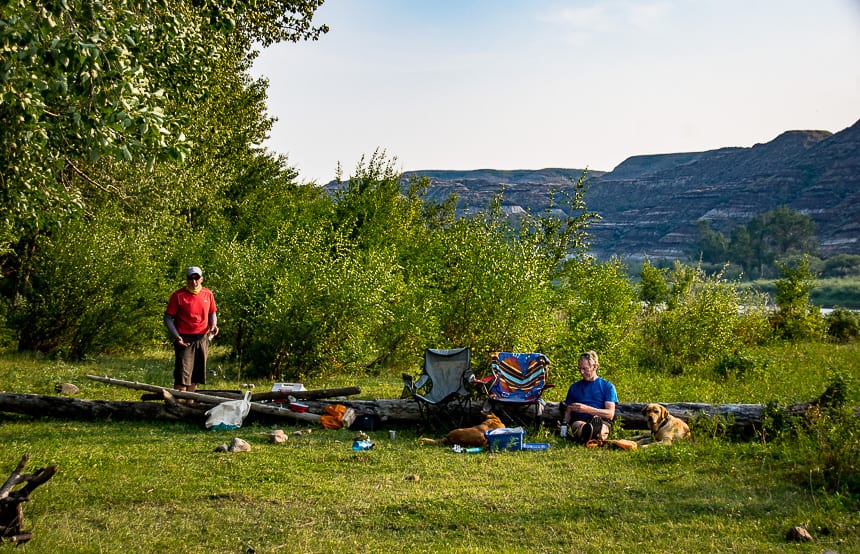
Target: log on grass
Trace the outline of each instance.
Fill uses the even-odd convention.
[[[22,544],[32,539],[32,531],[26,531],[22,529],[24,520],[22,504],[30,500],[30,495],[37,487],[51,479],[58,469],[57,465],[40,468],[33,473],[23,473],[30,456],[25,454],[16,468],[0,489],[0,540]],[[25,486],[16,489],[21,483]]]
[[[318,389],[302,391],[274,391],[252,394],[250,400],[253,402],[285,400],[292,398],[299,400],[305,400],[322,399],[342,397],[357,395],[361,393],[361,388],[356,386],[348,387],[326,389]],[[244,398],[244,393],[233,391],[205,391],[199,390],[196,392],[204,394],[231,399],[240,399]],[[141,400],[161,400],[161,396],[157,393],[150,393],[141,396]]]
[[[14,413],[36,417],[46,416],[61,419],[94,420],[110,419],[129,420],[153,420],[176,421],[184,420],[202,424],[205,419],[202,410],[190,408],[172,401],[159,404],[146,402],[74,399],[66,397],[30,394],[0,393],[0,412]]]
[[[675,416],[686,421],[696,417],[720,418],[732,423],[733,427],[749,430],[761,426],[767,408],[766,404],[714,404],[681,402],[683,403],[662,403]],[[338,402],[354,409],[357,417],[369,416],[378,418],[380,422],[393,425],[420,422],[421,414],[417,403],[412,399],[379,399],[377,400],[346,400]],[[644,403],[621,403],[616,406],[616,425],[628,429],[647,429],[647,423],[643,414]],[[541,417],[542,423],[552,426],[560,419],[560,404],[556,402],[547,402]],[[811,406],[815,406],[819,403],[815,401],[798,403],[781,408],[784,414],[790,416],[803,416]],[[482,411],[483,405],[481,401],[473,401],[465,416],[469,421],[479,421],[483,418]],[[322,400],[305,402],[314,411],[320,411],[333,402]]]
[[[184,391],[148,384],[92,375],[87,374],[87,378],[98,381],[134,389],[162,393],[166,392],[177,398],[197,401],[211,405],[216,405],[232,399],[222,397],[212,396],[194,392]],[[250,411],[272,417],[292,419],[309,423],[319,423],[321,416],[314,413],[296,412],[277,405],[266,405],[255,402],[250,402]]]

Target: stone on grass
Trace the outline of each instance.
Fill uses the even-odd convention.
[[[63,382],[65,383],[57,384],[55,387],[56,392],[60,394],[67,395],[71,396],[79,393],[80,391],[79,387],[71,383]]]
[[[274,444],[281,444],[287,442],[287,436],[283,430],[278,429],[269,433],[268,437],[270,442]]]
[[[808,530],[801,526],[795,526],[789,530],[786,534],[786,540],[790,541],[799,542],[809,542],[813,541],[813,537],[811,535]]]
[[[251,445],[242,439],[237,437],[232,440],[228,451],[235,452],[246,452],[251,450]]]

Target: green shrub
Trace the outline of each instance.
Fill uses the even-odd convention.
[[[719,275],[707,275],[699,267],[691,268],[678,264],[666,278],[672,285],[665,307],[648,312],[640,331],[639,362],[641,367],[653,368],[679,374],[691,367],[704,363],[710,363],[733,354],[740,348],[757,344],[767,336],[767,323],[764,299],[760,295],[741,291],[736,283],[726,281]]]
[[[827,335],[832,339],[841,343],[847,343],[860,337],[860,315],[856,312],[838,307],[826,316]]]
[[[553,316],[562,322],[556,342],[552,347],[554,354],[552,359],[555,377],[564,383],[579,379],[577,361],[582,351],[595,350],[600,355],[607,354],[608,365],[602,364],[604,369],[628,363],[641,310],[635,288],[625,274],[625,267],[619,259],[601,263],[585,258],[571,260],[564,267],[558,279],[553,304]]]
[[[809,258],[805,256],[793,264],[786,263],[778,264],[782,277],[776,281],[776,293],[775,298],[778,310],[770,315],[771,327],[783,338],[789,340],[820,340],[825,334],[824,320],[821,316],[819,307],[810,304],[810,295],[816,284],[810,265]]]

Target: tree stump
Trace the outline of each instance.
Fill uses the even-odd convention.
[[[20,544],[27,542],[32,538],[32,530],[22,530],[24,520],[22,503],[30,500],[29,496],[37,487],[51,479],[58,469],[57,465],[40,468],[35,472],[30,474],[22,473],[30,457],[25,454],[16,468],[0,489],[0,540],[14,542]],[[12,490],[22,483],[26,485],[16,490]]]

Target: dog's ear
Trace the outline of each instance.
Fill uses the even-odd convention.
[[[648,409],[649,404],[645,404],[647,405],[644,405],[640,412],[643,415],[645,415]]]
[[[670,414],[668,410],[664,405],[661,404],[659,405],[661,414],[660,414],[662,419],[666,419],[668,418]]]

